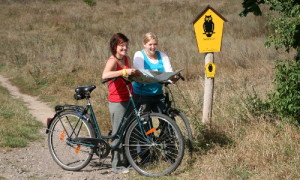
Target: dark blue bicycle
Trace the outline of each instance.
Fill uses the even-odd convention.
[[[66,170],[74,171],[78,171],[87,166],[95,153],[100,159],[107,157],[112,150],[122,144],[125,149],[127,158],[132,167],[141,174],[148,176],[160,176],[169,174],[175,170],[180,164],[183,158],[185,145],[183,136],[180,130],[174,121],[169,117],[165,115],[157,113],[152,113],[142,114],[137,110],[131,94],[128,88],[129,81],[123,78],[127,83],[127,88],[130,95],[130,102],[124,115],[121,123],[116,133],[112,135],[106,136],[102,135],[94,113],[90,99],[91,92],[97,87],[94,85],[76,88],[74,96],[76,100],[86,99],[86,106],[66,105],[55,107],[56,113],[53,118],[49,118],[47,122],[48,144],[50,152],[55,162],[61,167]],[[113,146],[108,142],[115,139],[119,139],[118,143]],[[102,82],[107,82],[107,79]]]

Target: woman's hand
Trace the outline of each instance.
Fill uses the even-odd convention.
[[[140,71],[139,71],[136,69],[126,69],[127,74],[133,76],[140,76],[141,75]]]
[[[171,78],[172,83],[176,84],[175,83],[180,79],[180,77],[176,75]]]

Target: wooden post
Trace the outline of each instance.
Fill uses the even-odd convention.
[[[205,125],[211,126],[212,108],[213,101],[214,83],[214,78],[207,78],[207,76],[205,76],[205,81],[204,94],[203,111],[202,124]],[[206,53],[205,56],[205,65],[209,63],[213,63],[214,61],[214,54],[212,53]]]
[[[214,52],[221,52],[221,47],[223,34],[223,30],[224,22],[228,21],[209,5],[201,11],[196,17],[193,22],[194,29],[198,47],[199,53],[205,53],[205,73],[206,71],[205,78],[204,96],[203,105],[203,111],[202,124],[211,127],[212,109],[213,102],[214,82],[216,67],[214,63]]]

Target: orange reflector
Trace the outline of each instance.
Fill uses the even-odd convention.
[[[65,131],[64,129],[60,135],[60,141],[64,140],[65,132]]]
[[[148,135],[156,131],[156,128],[153,128],[151,129],[144,134]]]
[[[77,145],[77,147],[75,151],[76,154],[78,154],[80,150],[80,145]]]

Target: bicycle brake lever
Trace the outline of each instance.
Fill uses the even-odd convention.
[[[181,74],[180,72],[178,75],[178,76],[181,80],[185,81],[185,79]]]
[[[178,76],[181,80],[185,81],[185,78],[180,74],[182,73],[178,73]]]

